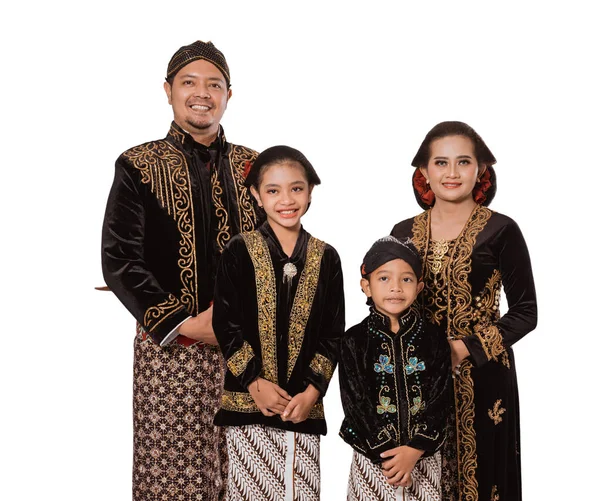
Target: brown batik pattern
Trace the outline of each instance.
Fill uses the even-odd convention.
[[[286,455],[287,451],[286,431],[261,425],[226,427],[228,453],[230,458],[226,501],[283,501],[286,495],[285,478]],[[293,501],[318,501],[320,497],[320,436],[311,434],[295,433],[293,472]]]
[[[149,339],[142,340],[142,331],[140,327],[135,340],[134,377],[134,438],[133,501],[219,501],[223,499],[226,481],[227,459],[224,431],[213,425],[213,418],[220,405],[224,371],[224,363],[221,355],[216,347],[198,344],[188,347],[174,343],[162,349]]]

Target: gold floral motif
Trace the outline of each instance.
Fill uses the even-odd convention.
[[[172,314],[181,310],[182,306],[177,298],[173,294],[169,294],[167,299],[163,302],[146,310],[144,317],[144,326],[148,332],[152,332],[158,325]]]
[[[498,494],[498,490],[497,485],[494,485],[492,488],[491,497],[491,501],[500,501],[500,495]]]
[[[316,353],[314,357],[310,363],[310,367],[316,374],[323,375],[327,381],[330,381],[334,371],[334,367],[332,362],[326,357],[318,353]]]
[[[231,237],[231,233],[229,224],[229,217],[227,211],[222,202],[223,189],[218,178],[218,166],[212,169],[211,179],[212,200],[217,220],[217,232],[216,241],[219,251],[221,253]]]
[[[276,288],[275,275],[267,244],[261,234],[257,230],[249,233],[241,233],[254,266],[258,309],[258,329],[262,355],[264,378],[274,383],[278,381],[276,341]]]
[[[302,346],[306,327],[312,306],[318,283],[321,262],[326,243],[311,236],[307,246],[306,263],[300,277],[290,315],[290,320],[288,334],[288,355],[287,378],[289,380]]]
[[[426,211],[415,217],[412,228],[412,238],[413,243],[419,252],[422,258],[426,257],[429,237],[429,211]]]
[[[501,415],[505,413],[506,409],[499,406],[502,404],[502,400],[500,399],[495,402],[493,409],[488,409],[488,413],[489,417],[493,420],[495,425],[498,425],[502,420],[502,419]]]
[[[181,237],[178,263],[182,285],[181,294],[179,300],[186,308],[190,314],[196,314],[198,300],[197,295],[197,272],[195,238],[194,230],[195,226],[191,187],[188,165],[183,154],[168,142],[163,140],[148,143],[132,148],[123,154],[142,175],[142,183],[150,185],[151,190],[161,205],[175,221]]]
[[[250,394],[245,392],[235,392],[224,389],[221,402],[221,408],[228,411],[247,413],[261,412]],[[324,408],[322,400],[320,398],[309,412],[308,419],[324,419]]]
[[[450,242],[446,240],[442,239],[435,241],[431,241],[431,254],[427,258],[427,263],[429,268],[434,275],[439,274],[442,270],[444,262],[448,260],[447,255],[450,248]]]
[[[245,340],[242,347],[231,356],[227,361],[227,366],[233,375],[237,377],[244,372],[249,362],[255,355],[253,351],[251,346]]]
[[[489,362],[491,360],[498,362],[499,358],[497,358],[505,352],[505,348],[503,344],[503,339],[501,334],[496,326],[491,326],[482,328],[477,324],[474,329],[475,333],[479,339]]]
[[[253,205],[251,201],[251,195],[245,184],[244,172],[246,167],[246,162],[253,162],[259,154],[255,151],[238,145],[232,145],[229,156],[230,166],[236,192],[238,203],[238,211],[240,223],[240,232],[248,232],[253,230],[255,225],[256,217]]]

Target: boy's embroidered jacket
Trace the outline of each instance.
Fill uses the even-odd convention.
[[[166,138],[137,146],[124,152],[116,162],[114,180],[107,203],[102,235],[102,268],[106,283],[156,343],[160,343],[186,319],[208,308],[213,296],[216,264],[222,250],[233,235],[254,229],[257,215],[249,192],[244,185],[244,173],[248,163],[256,158],[257,152],[244,147],[228,143],[221,127],[217,140],[209,147],[200,144],[173,122]]]
[[[344,332],[344,304],[342,270],[339,257],[334,248],[315,238],[302,229],[291,258],[285,254],[271,227],[265,222],[258,230],[234,237],[224,250],[217,272],[213,316],[213,327],[227,364],[227,369],[221,408],[215,419],[216,425],[235,425],[262,424],[282,429],[308,433],[326,434],[326,429],[322,399],[326,391],[336,365],[340,339]],[[296,424],[282,421],[279,416],[267,417],[261,413],[247,389],[248,385],[260,376],[277,384],[293,396],[303,391],[312,383],[322,394],[305,422]],[[288,271],[289,278],[284,278],[284,266]]]
[[[342,403],[345,415],[339,435],[356,450],[376,463],[382,462],[381,453],[404,444],[424,451],[427,456],[437,450],[444,441],[451,394],[450,352],[448,342],[435,330],[426,328],[417,310],[414,306],[400,318],[400,330],[395,334],[390,331],[388,317],[371,308],[371,314],[360,323],[348,330],[340,345],[339,377]]]

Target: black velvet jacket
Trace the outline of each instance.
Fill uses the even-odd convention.
[[[102,234],[102,267],[106,283],[154,340],[158,344],[185,319],[206,309],[212,300],[216,267],[220,252],[232,236],[242,231],[250,231],[254,228],[256,212],[248,190],[243,186],[246,164],[257,156],[256,151],[228,143],[221,129],[217,140],[209,147],[200,144],[173,122],[166,139],[146,143],[126,151],[116,160],[114,181],[108,199]]]
[[[344,302],[342,273],[340,259],[334,248],[312,237],[302,228],[291,258],[285,254],[271,227],[265,222],[257,231],[234,237],[223,252],[217,273],[213,317],[214,331],[227,363],[227,369],[221,409],[216,415],[215,424],[220,425],[262,424],[277,428],[307,433],[326,434],[326,427],[322,400],[336,365],[339,340],[344,332]],[[322,394],[305,422],[296,424],[282,421],[278,416],[268,417],[261,414],[246,387],[259,376],[277,384],[291,395],[304,391],[311,382]],[[284,281],[284,266],[289,263],[295,265],[298,273],[290,280]]]
[[[414,306],[400,318],[400,330],[394,334],[389,328],[389,318],[371,307],[371,314],[359,324],[349,329],[340,344],[339,378],[342,403],[345,415],[339,435],[356,450],[376,463],[382,462],[381,453],[402,445],[406,445],[425,451],[425,457],[436,451],[443,443],[445,436],[445,427],[450,410],[451,381],[449,344],[433,329],[429,329]]]

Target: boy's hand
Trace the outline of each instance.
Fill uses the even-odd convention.
[[[284,421],[290,421],[295,424],[306,420],[310,411],[316,402],[320,394],[320,392],[310,383],[306,389],[306,390],[294,396],[288,404],[280,419]]]
[[[270,416],[279,415],[283,413],[291,399],[290,395],[284,390],[277,385],[263,378],[259,377],[248,386],[250,394],[261,412],[266,416]]]
[[[383,473],[387,478],[387,482],[395,487],[408,487],[412,484],[411,473],[417,461],[422,455],[424,451],[419,450],[408,446],[402,446],[386,451],[381,454],[381,458],[392,458],[382,463]]]

